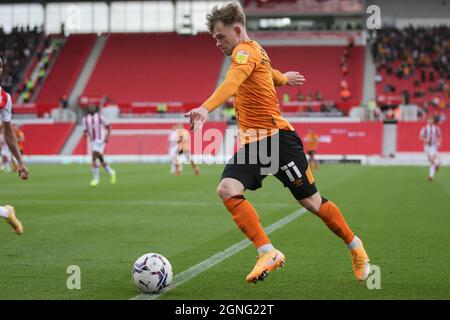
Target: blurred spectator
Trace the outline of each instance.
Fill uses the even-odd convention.
[[[16,27],[12,29],[9,34],[5,34],[1,28],[0,31],[0,47],[1,53],[4,58],[4,71],[0,78],[0,84],[7,92],[14,93],[17,91],[22,75],[29,63],[33,52],[35,52],[37,47],[44,35],[35,28],[31,31],[30,28],[24,28],[20,29]]]
[[[400,79],[402,79],[404,74],[403,73],[403,69],[401,66],[397,69],[396,74],[396,76]]]
[[[304,96],[302,92],[298,92],[297,99],[298,97],[298,101],[304,101]]]
[[[45,69],[47,69],[49,65],[49,56],[48,54],[44,56],[42,60],[42,64]]]
[[[402,92],[403,104],[410,104],[410,94],[408,90],[406,89],[405,88]]]
[[[167,103],[158,103],[156,107],[156,111],[159,113],[166,113],[168,111],[168,107]]]
[[[373,120],[379,120],[381,116],[381,111],[377,104],[375,100],[369,100],[368,104],[368,108],[370,113],[370,119]]]
[[[414,92],[414,97],[416,98],[420,98],[424,97],[424,92],[423,90],[419,90]]]
[[[399,85],[411,91],[406,95],[402,91],[402,98],[418,105],[426,112],[428,107],[435,108],[439,105],[447,107],[450,103],[450,95],[447,90],[450,79],[450,70],[449,66],[450,54],[450,27],[445,25],[437,27],[416,27],[410,26],[403,29],[399,29],[392,27],[386,27],[376,32],[376,38],[372,45],[371,50],[378,73],[392,83]],[[391,88],[384,83],[377,86],[377,91],[381,89],[388,94]],[[395,75],[397,79],[389,79],[392,70]],[[438,98],[439,103],[431,99]],[[395,69],[391,70],[391,65]]]
[[[348,70],[349,72],[348,68],[348,64],[346,63],[342,65],[341,69],[342,73],[344,76],[348,75]]]
[[[354,38],[352,35],[349,35],[347,38],[347,47],[350,49],[352,49],[354,46],[355,39]]]
[[[411,71],[408,65],[404,65],[403,68],[403,75],[406,79],[407,78],[410,76],[411,72]]]
[[[432,65],[436,72],[447,69],[450,46],[445,41],[449,35],[449,28],[445,26],[431,28],[417,27],[410,26],[404,29],[398,29],[391,27],[387,27],[377,31],[377,39],[374,43],[371,51],[377,64],[384,68],[386,61],[395,61],[399,59],[409,66],[411,72],[418,67],[423,67],[426,69]],[[422,82],[425,82],[425,70],[421,70]]]
[[[393,108],[389,108],[386,112],[385,115],[385,119],[388,120],[394,120],[395,118],[395,114]]]
[[[41,68],[39,69],[38,78],[38,82],[40,85],[45,77],[46,73],[46,69],[45,68]]]
[[[316,93],[316,101],[322,101],[323,98],[321,93],[322,92],[318,91]]]
[[[35,87],[36,81],[31,79],[29,79],[26,84],[26,90],[31,93],[32,93]]]
[[[388,84],[388,83],[384,85],[383,90],[384,93],[393,93],[397,91],[396,88],[396,86],[392,84]]]
[[[30,92],[28,91],[24,91],[21,95],[22,100],[24,103],[28,103],[30,100]]]
[[[349,89],[345,88],[343,88],[340,92],[340,94],[341,98],[344,102],[349,100],[351,97],[351,93]]]
[[[65,109],[69,108],[68,107],[68,98],[66,94],[64,94],[60,99],[60,108]]]
[[[430,71],[429,74],[429,80],[430,82],[434,82],[435,80],[435,76],[433,71]]]
[[[391,65],[392,64],[388,64],[386,69],[386,73],[389,75],[392,75],[393,73],[393,69]]]
[[[424,68],[422,68],[421,71],[421,82],[424,83],[426,82],[426,72]]]
[[[60,28],[60,32],[61,36],[65,36],[66,35],[65,28],[65,24],[66,23],[62,22]]]

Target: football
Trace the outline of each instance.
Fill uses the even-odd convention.
[[[137,287],[142,291],[146,293],[158,293],[171,283],[173,275],[171,263],[163,255],[156,253],[147,253],[138,258],[134,264],[132,271],[132,278]]]

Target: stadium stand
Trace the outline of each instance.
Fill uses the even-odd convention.
[[[378,32],[376,40],[372,46],[372,52],[377,68],[376,84],[377,100],[380,105],[416,104],[423,108],[429,113],[437,110],[444,110],[450,107],[450,45],[448,41],[450,34],[450,28],[446,27],[427,28],[409,27],[404,29],[390,28],[385,28]]]
[[[44,35],[36,29],[30,30],[29,28],[25,29],[12,28],[11,33],[6,34],[1,27],[0,30],[0,43],[1,53],[5,60],[5,67],[2,75],[0,78],[0,83],[2,84],[2,88],[13,95],[15,93],[25,71],[29,65]]]
[[[329,101],[336,102],[337,106],[344,111],[348,112],[349,108],[354,105],[359,105],[362,94],[363,73],[364,67],[364,47],[360,46],[355,46],[351,51],[348,61],[348,70],[347,74],[343,74],[340,63],[340,58],[346,46],[302,46],[276,47],[264,46],[271,59],[274,68],[285,71],[290,70],[299,70],[305,77],[307,81],[302,87],[293,86],[277,87],[277,93],[280,100],[284,106],[283,111],[291,112],[296,111],[320,111],[321,103],[309,104],[310,109],[306,106],[299,106],[289,107],[289,103],[285,103],[288,94],[288,102],[297,101]],[[341,84],[344,79],[353,95],[348,101],[343,101],[340,96],[340,92]],[[320,93],[320,100],[316,95]]]
[[[111,34],[108,39],[91,77],[82,95],[82,99],[100,99],[107,96],[109,100],[120,106],[122,112],[140,113],[145,112],[155,112],[157,107],[161,103],[167,103],[168,107],[181,112],[188,108],[199,104],[214,90],[222,63],[223,57],[215,47],[213,39],[207,34],[201,34],[194,36],[182,36],[175,33],[163,33],[141,34]]]
[[[29,155],[58,155],[69,137],[74,127],[74,123],[55,123],[53,124],[43,123],[41,124],[24,124],[19,128],[24,132],[25,138],[25,143],[24,154]]]
[[[68,37],[59,55],[43,85],[36,100],[39,116],[58,106],[61,97],[66,94],[70,93],[95,42],[97,37],[95,34],[73,34]]]

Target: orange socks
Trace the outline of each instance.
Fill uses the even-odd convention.
[[[259,220],[259,217],[256,211],[249,201],[247,201],[243,195],[239,195],[227,199],[223,202],[232,215],[234,221],[240,229],[255,246],[257,248],[270,243],[270,242]],[[351,242],[354,238],[354,234],[346,222],[337,206],[331,201],[324,199],[317,215],[323,220],[330,230],[343,240],[347,244]]]
[[[318,215],[333,233],[334,233],[343,240],[347,244],[353,240],[354,236],[353,232],[347,224],[339,209],[333,202],[323,198],[322,203],[320,207]]]
[[[232,215],[234,221],[241,230],[247,237],[248,239],[252,241],[256,248],[263,246],[263,245],[270,244],[270,241],[267,236],[263,228],[260,223],[258,214],[255,209],[250,202],[245,199],[243,195],[239,195],[227,199],[223,202]]]

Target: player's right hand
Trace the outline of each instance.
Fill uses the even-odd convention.
[[[19,164],[18,171],[19,177],[24,180],[28,179],[29,173],[29,172],[25,165],[22,163],[23,164]]]
[[[192,110],[185,114],[185,117],[189,117],[190,119],[190,129],[194,131],[195,131],[201,128],[205,122],[206,122],[209,111],[204,106],[200,106],[200,107],[192,109]]]
[[[306,80],[303,75],[302,75],[298,72],[294,71],[290,71],[285,73],[284,74],[288,81],[287,84],[291,86],[298,85],[302,85],[304,84]]]

